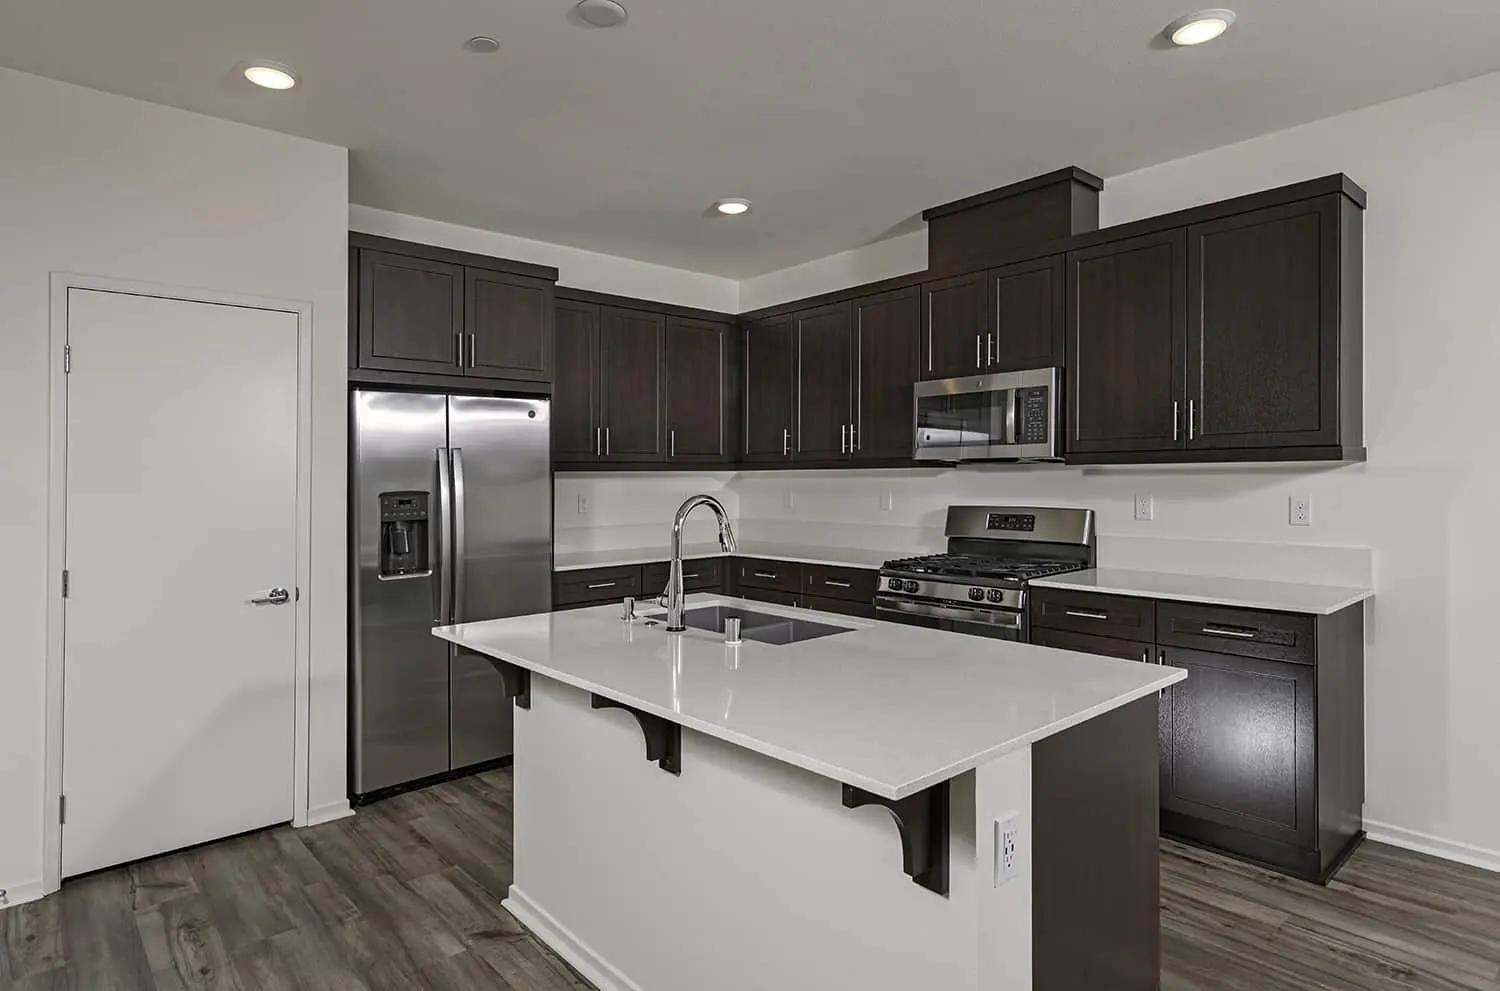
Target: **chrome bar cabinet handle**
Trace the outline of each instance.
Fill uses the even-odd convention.
[[[1065,616],[1095,620],[1108,620],[1110,615],[1106,612],[1087,610],[1065,610]]]
[[[1240,630],[1216,626],[1206,625],[1200,630],[1203,635],[1241,639],[1255,639],[1258,634],[1254,631]]]

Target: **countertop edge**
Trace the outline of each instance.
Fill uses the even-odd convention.
[[[848,568],[857,570],[878,571],[881,566],[827,556],[802,556],[741,549],[731,552],[715,549],[683,552],[683,560],[699,560],[734,557],[761,560],[784,561],[794,563]],[[599,552],[602,560],[581,564],[554,565],[552,571],[559,573],[614,567],[626,567],[667,562],[670,557],[669,552],[643,553],[627,549],[619,552]],[[566,557],[595,553],[584,551],[567,551],[559,555]],[[886,560],[893,560],[904,555],[894,552],[886,555]]]
[[[1045,588],[1144,598],[1309,615],[1333,615],[1349,607],[1374,597],[1374,589],[1302,583],[1303,587],[1328,590],[1339,595],[1316,607],[1273,596],[1231,595],[1170,591],[1134,586],[1127,583],[1086,583],[1078,580],[1078,576],[1088,572],[1076,572],[1032,580],[1029,584],[1035,588]],[[1217,576],[1160,573],[1167,577],[1214,582],[1243,582],[1247,584],[1285,585],[1298,583],[1282,583],[1259,579],[1240,579]]]

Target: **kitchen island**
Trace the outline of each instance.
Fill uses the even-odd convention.
[[[601,989],[760,991],[767,988],[970,989],[1156,988],[1159,954],[1157,816],[1157,692],[1186,676],[1176,669],[712,596],[689,596],[688,631],[669,635],[656,609],[625,622],[618,605],[443,627],[436,634],[497,664],[515,701],[515,877],[505,907]],[[726,645],[721,620],[743,615],[742,644]]]

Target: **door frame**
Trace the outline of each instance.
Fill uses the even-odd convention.
[[[312,303],[75,273],[50,273],[49,392],[48,561],[43,818],[43,895],[59,890],[62,879],[62,826],[59,813],[63,791],[64,701],[64,609],[61,587],[66,548],[67,492],[67,383],[64,362],[68,333],[68,292],[77,289],[291,313],[298,317],[297,421],[294,634],[295,713],[292,779],[293,826],[308,825],[310,741],[309,737],[311,572],[311,505]]]

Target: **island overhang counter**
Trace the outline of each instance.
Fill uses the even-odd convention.
[[[689,610],[743,611],[763,636],[732,646],[708,629],[669,634],[651,610],[627,622],[616,606],[439,627],[436,634],[498,665],[515,700],[515,876],[505,907],[602,989],[924,988],[987,991],[1033,988],[1156,988],[1159,962],[1157,815],[1157,694],[1187,675],[1178,669],[712,596],[689,596]],[[840,631],[792,643],[764,642],[767,622],[832,625]]]

